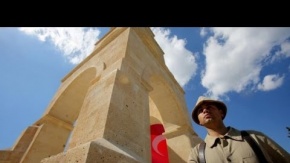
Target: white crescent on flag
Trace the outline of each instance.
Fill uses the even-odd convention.
[[[165,156],[158,150],[158,146],[161,141],[165,140],[165,136],[163,135],[158,135],[160,136],[156,136],[152,142],[152,146],[155,152],[162,156]]]

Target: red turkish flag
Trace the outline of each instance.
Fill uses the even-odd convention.
[[[169,163],[168,152],[166,139],[164,135],[161,134],[166,131],[164,129],[164,128],[162,124],[153,124],[150,126],[151,132],[151,147],[152,159],[152,163]]]

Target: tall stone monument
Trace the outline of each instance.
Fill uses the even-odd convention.
[[[184,97],[184,92],[164,63],[163,52],[158,45],[150,28],[131,28],[113,28],[100,40],[96,44],[92,53],[69,73],[63,79],[57,92],[41,118],[25,130],[11,149],[0,151],[0,163],[40,163],[103,163],[151,163],[150,124],[162,124],[165,130],[164,135],[167,143],[169,162],[174,163],[186,162],[190,149],[201,140],[193,130]]]

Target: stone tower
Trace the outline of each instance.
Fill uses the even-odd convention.
[[[150,28],[124,28],[112,28],[102,39],[98,41],[92,53],[69,73],[64,77],[58,90],[42,117],[24,131],[12,149],[0,151],[0,163],[8,162],[35,163],[65,163],[69,162],[88,163],[110,162],[139,163],[151,163],[150,124],[161,123],[165,130],[163,134],[166,138],[170,163],[179,163],[186,162],[190,149],[201,140],[193,130],[184,98],[184,92],[164,63],[163,52],[158,45]]]

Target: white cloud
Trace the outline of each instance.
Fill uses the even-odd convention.
[[[36,36],[39,40],[44,42],[47,41],[51,41],[63,54],[72,64],[77,64],[79,63],[89,55],[92,51],[96,42],[100,39],[99,38],[100,31],[98,29],[94,28],[59,28],[57,27],[53,28],[54,27],[47,28],[43,27],[41,28],[19,28],[19,30],[24,32],[29,35]]]
[[[202,77],[202,85],[209,90],[206,93],[216,98],[224,96],[229,92],[240,92],[249,88],[254,89],[258,86],[260,72],[263,67],[262,63],[270,54],[270,50],[274,47],[272,46],[281,45],[290,35],[290,28],[210,28],[213,35],[209,37],[207,41],[204,45],[204,50],[203,52],[206,57],[206,68],[203,72]],[[285,45],[284,49],[287,49]]]
[[[286,40],[286,41],[282,43],[280,47],[281,49],[277,51],[276,52],[274,56],[272,57],[270,62],[272,63],[276,61],[280,60],[284,58],[290,57],[290,41]]]
[[[263,83],[258,84],[258,89],[263,91],[267,91],[275,89],[282,85],[284,78],[284,76],[280,77],[277,75],[268,75],[264,77],[263,82]]]
[[[172,73],[177,81],[182,87],[186,85],[189,81],[192,78],[196,75],[197,65],[195,59],[195,57],[191,51],[187,50],[185,46],[186,44],[186,40],[184,39],[178,39],[176,35],[170,37],[170,31],[169,29],[161,28],[151,28],[153,32],[155,35],[155,39],[163,51],[164,52],[164,56],[165,62],[168,68]]]
[[[286,57],[290,57],[290,41],[289,41],[282,43],[281,48],[281,53],[283,53]]]
[[[207,28],[201,28],[200,33],[200,34],[202,37],[206,36],[207,32]]]

